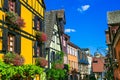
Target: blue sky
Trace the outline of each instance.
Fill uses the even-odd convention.
[[[96,52],[97,48],[103,48],[105,49],[107,47],[105,43],[106,39],[105,38],[105,30],[106,30],[108,26],[107,25],[107,12],[110,11],[120,10],[120,0],[45,0],[46,7],[46,11],[55,10],[64,9],[65,11],[66,22],[65,29],[66,34],[70,35],[70,41],[77,45],[81,48],[90,48],[91,54],[95,54],[93,53]],[[100,51],[102,54],[105,52],[100,50]]]

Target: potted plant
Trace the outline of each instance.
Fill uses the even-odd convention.
[[[25,23],[23,19],[21,17],[17,17],[17,20],[14,22],[16,26],[24,28],[25,27]]]
[[[23,65],[24,61],[24,58],[20,55],[10,52],[9,52],[3,56],[3,59],[5,63],[15,65],[13,66],[18,66]]]
[[[44,68],[46,65],[47,67],[48,62],[45,58],[41,57],[40,57],[36,59],[35,63],[36,65]]]
[[[13,60],[13,64],[14,66],[18,66],[23,65],[24,61],[24,58],[20,55],[16,54],[16,55]]]
[[[7,12],[6,13],[6,20],[9,24],[13,23],[11,24],[15,25],[16,28],[20,28],[23,27],[21,28],[25,27],[25,23],[24,20],[15,13],[11,11]]]
[[[6,21],[9,23],[14,23],[17,19],[18,15],[16,13],[9,11],[7,12],[6,13]]]
[[[36,31],[36,37],[37,41],[42,42],[42,43],[46,41],[47,41],[47,35],[43,32]]]

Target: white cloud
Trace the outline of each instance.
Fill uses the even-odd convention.
[[[72,32],[76,32],[76,30],[74,29],[65,29],[65,32],[68,33]]]
[[[88,10],[90,7],[90,5],[84,5],[82,6],[80,7],[82,8],[78,8],[77,11],[82,12]]]

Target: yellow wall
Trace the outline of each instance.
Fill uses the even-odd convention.
[[[25,59],[25,64],[32,64],[33,60],[32,62],[33,58],[32,60],[33,56],[33,47],[32,49],[33,45],[32,46],[33,42],[32,44],[33,41],[30,40],[23,37],[21,39],[21,54]],[[23,6],[21,8],[21,16],[24,20],[26,24],[25,27],[24,29],[23,27],[23,30],[33,35],[35,34],[35,31],[33,29],[34,25],[33,27],[34,23],[32,20],[32,19],[34,15],[31,13],[33,12],[31,12],[26,8]],[[33,7],[35,10],[39,12],[38,9],[39,11],[38,6],[40,9],[40,5],[36,2],[38,0],[34,0],[32,4],[30,1],[31,0],[28,0],[29,5]],[[35,3],[38,5],[36,7],[32,5]],[[42,14],[43,17],[43,12],[41,12]]]
[[[68,54],[68,60],[70,67],[70,73],[73,69],[77,69],[75,70],[78,71],[78,59],[77,55],[73,55],[71,50]],[[75,48],[69,45],[71,48],[75,49]],[[77,50],[74,51],[77,52]],[[77,53],[76,52],[76,54],[77,54]]]
[[[33,41],[28,39],[24,37],[21,37],[21,54],[25,59],[25,64],[32,64],[33,52],[34,52],[33,49]],[[32,22],[34,14],[24,6],[21,4],[21,18],[24,19],[25,24],[25,28],[22,28],[23,31],[24,29],[24,31],[29,33],[30,34],[35,35],[35,31],[33,30],[34,24],[33,20]],[[35,10],[37,13],[35,14],[38,16],[43,19],[44,17],[44,9],[40,4],[39,5],[37,0],[36,0],[28,0],[28,5],[32,7],[34,11]],[[3,11],[1,9],[0,12],[0,21],[2,19],[2,15],[5,15]],[[0,8],[2,8],[2,3],[3,5],[4,0],[1,1],[1,0],[0,1]],[[2,50],[2,40],[0,40],[0,50]],[[22,3],[26,5],[26,4],[23,2],[27,0],[20,0],[21,2]],[[2,35],[2,31],[0,28],[0,38]],[[0,54],[0,60],[2,58],[3,54]],[[43,17],[41,17],[38,15],[37,14],[38,13]],[[36,6],[34,5],[36,2]],[[39,1],[42,2],[41,0]]]
[[[5,13],[4,12],[0,10],[0,20],[3,20],[3,18],[5,15]],[[0,50],[2,50],[2,39],[0,39]],[[0,28],[0,37],[2,37],[2,29]],[[3,55],[4,54],[0,53],[0,59],[2,59]],[[2,25],[0,22],[0,26]],[[1,7],[1,6],[0,5],[0,7]]]
[[[44,8],[39,4],[37,0],[28,0],[27,4],[28,2],[29,6],[30,6],[36,11],[40,14],[42,15],[40,16],[44,16],[44,12],[43,14],[44,10]],[[21,3],[25,4],[25,3],[27,0],[20,0],[21,2]],[[41,3],[42,5],[42,0],[39,0]],[[36,4],[36,5],[35,6],[35,4]]]
[[[0,3],[0,8],[2,8],[3,2],[5,0],[1,0]]]

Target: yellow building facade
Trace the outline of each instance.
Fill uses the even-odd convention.
[[[74,44],[72,42],[68,42],[67,46],[68,60],[68,64],[70,65],[69,78],[70,79],[72,79],[75,80],[73,79],[77,80],[79,77],[78,73],[77,75],[78,71],[78,47]]]
[[[44,56],[43,49],[44,45],[36,45],[38,44],[36,40],[36,32],[41,31],[45,32],[44,31],[44,19],[45,5],[43,0],[0,0],[0,59],[2,59],[2,57],[5,53],[10,51],[21,55],[25,58],[25,64],[33,64],[34,62],[34,57]],[[16,13],[18,17],[20,17],[21,20],[24,21],[24,27],[22,27],[16,28],[16,25],[15,25],[17,22],[15,24],[14,22],[8,23],[6,16],[8,12],[10,15],[11,11],[12,13]],[[18,22],[19,24],[20,26],[20,23],[23,24],[21,23],[23,22]]]

